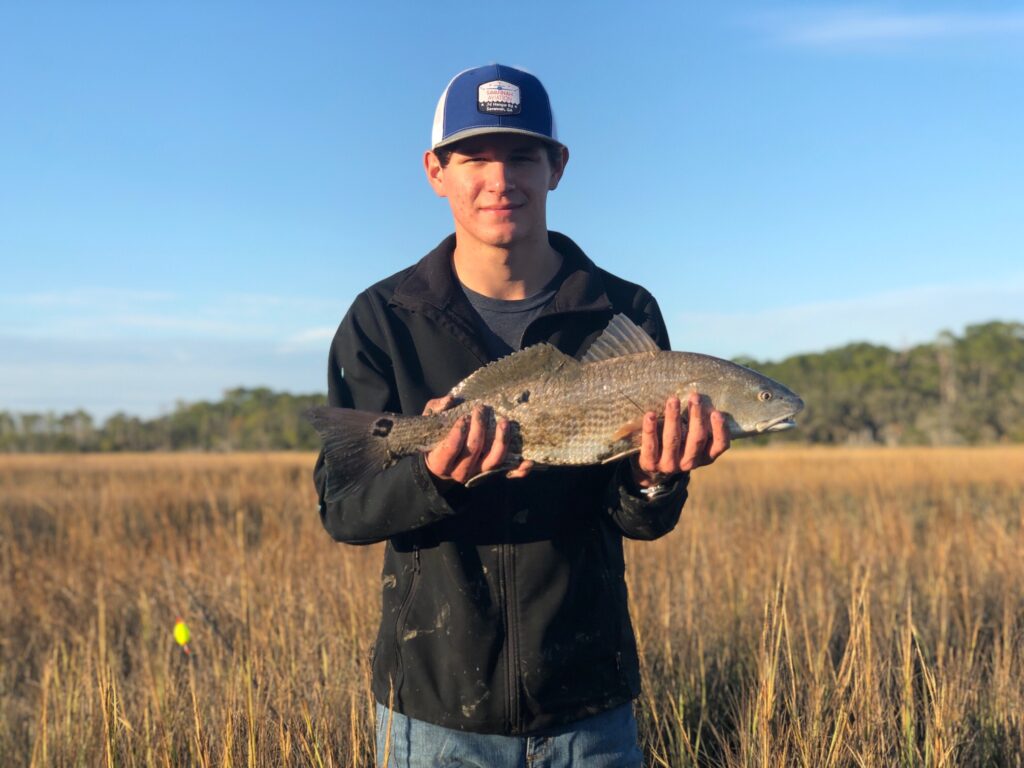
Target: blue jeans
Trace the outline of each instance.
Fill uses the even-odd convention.
[[[637,727],[631,702],[583,720],[528,736],[510,736],[474,733],[446,728],[392,712],[378,703],[376,709],[376,739],[378,768],[577,768],[641,768],[642,756],[637,743]],[[383,762],[387,745],[387,763]]]

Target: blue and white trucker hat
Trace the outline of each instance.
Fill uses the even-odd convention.
[[[431,139],[431,149],[437,149],[472,136],[494,133],[508,133],[532,136],[560,146],[548,95],[538,78],[520,69],[498,64],[490,64],[462,71],[453,78],[443,92],[436,108]]]

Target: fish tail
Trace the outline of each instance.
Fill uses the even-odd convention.
[[[325,464],[329,472],[328,483],[331,497],[336,497],[364,483],[368,478],[392,465],[403,455],[392,450],[388,438],[400,422],[410,421],[421,417],[360,411],[351,409],[323,406],[308,409],[305,416],[321,437]]]

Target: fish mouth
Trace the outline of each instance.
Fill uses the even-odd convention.
[[[782,431],[791,429],[797,426],[795,419],[790,416],[783,416],[775,419],[758,422],[755,426],[756,433],[764,433]]]

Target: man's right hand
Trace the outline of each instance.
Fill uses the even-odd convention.
[[[488,414],[485,406],[476,406],[470,415],[465,415],[456,420],[448,434],[426,454],[426,467],[437,479],[462,484],[479,474],[491,471],[501,466],[507,455],[509,422],[503,418],[497,420],[493,437],[488,443],[487,428]],[[458,401],[449,394],[444,397],[430,400],[425,406],[424,415],[433,415],[456,405]],[[533,466],[533,462],[524,460],[519,466],[505,475],[510,478],[524,477]]]

